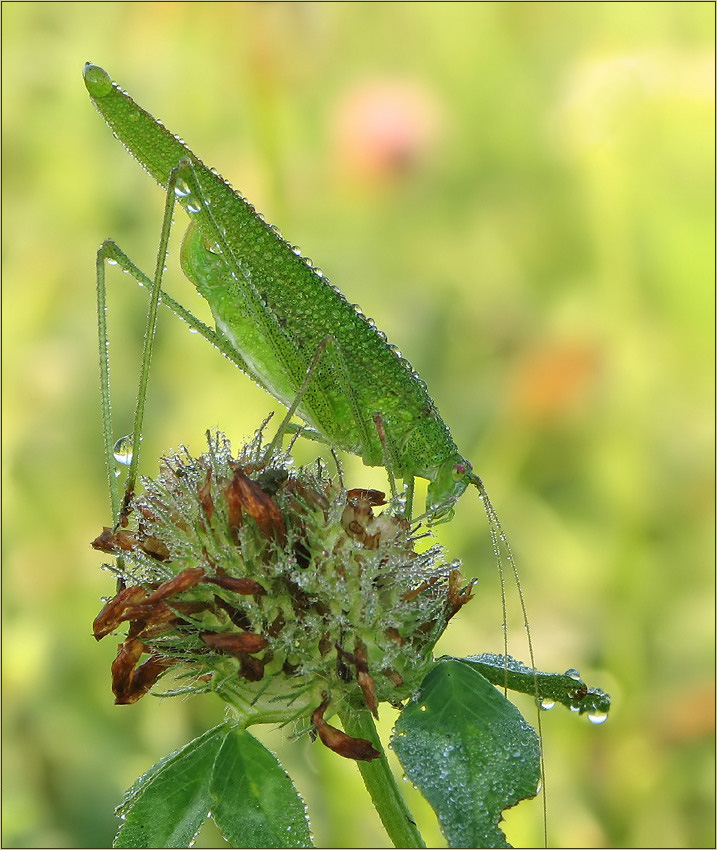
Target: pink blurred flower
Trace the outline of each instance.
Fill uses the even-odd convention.
[[[425,87],[414,81],[401,81],[384,79],[361,84],[345,93],[336,110],[333,121],[333,133],[337,162],[340,172],[351,179],[365,180],[380,184],[402,176],[418,167],[429,158],[438,136],[439,124],[437,101]]]

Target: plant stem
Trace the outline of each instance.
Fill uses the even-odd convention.
[[[346,734],[368,740],[382,753],[381,757],[370,762],[357,762],[362,777],[376,809],[389,836],[397,848],[422,848],[426,846],[397,785],[385,754],[372,717],[369,711],[365,709],[355,710],[346,708],[339,710],[339,716]]]

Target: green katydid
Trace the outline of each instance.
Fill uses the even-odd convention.
[[[295,400],[312,360],[322,344],[326,346],[298,403],[297,411],[317,439],[331,446],[361,456],[367,466],[385,465],[388,458],[393,474],[411,484],[415,476],[429,479],[426,506],[433,522],[451,518],[453,504],[471,483],[485,493],[469,462],[461,456],[424,383],[377,328],[272,228],[239,193],[195,156],[189,148],[111,82],[104,69],[88,64],[83,75],[93,102],[113,132],[156,181],[189,213],[191,222],[182,246],[182,268],[211,306],[218,331],[199,330],[257,382],[288,407]]]
[[[425,512],[431,524],[452,518],[454,504],[470,484],[478,488],[488,519],[500,573],[502,550],[518,581],[514,559],[482,481],[460,453],[421,378],[378,329],[332,285],[213,169],[208,169],[188,147],[116,85],[104,69],[87,62],[83,77],[93,103],[118,139],[168,194],[154,280],[143,274],[111,240],[104,243],[97,255],[98,295],[101,339],[105,339],[104,261],[119,264],[152,291],[133,443],[138,446],[152,338],[160,292],[162,301],[259,384],[308,424],[307,434],[329,446],[361,456],[367,466],[386,466],[389,473],[403,479],[408,489],[407,512],[410,519],[414,477],[429,479]],[[191,220],[180,251],[183,271],[210,305],[218,329],[210,329],[160,289],[174,204],[179,202]],[[105,442],[109,465],[113,466],[106,341],[99,346],[103,369],[103,398]],[[134,486],[138,451],[134,451],[127,488]],[[115,516],[120,517],[119,497],[113,496]],[[524,616],[525,605],[518,585]]]

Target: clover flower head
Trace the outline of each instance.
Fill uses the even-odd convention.
[[[440,546],[416,551],[416,529],[400,515],[398,504],[387,504],[381,491],[345,488],[329,476],[322,462],[296,469],[288,451],[265,452],[261,428],[235,458],[223,434],[211,435],[207,452],[195,458],[184,448],[163,458],[157,478],[142,480],[144,492],[131,500],[124,521],[115,529],[106,528],[92,546],[117,556],[118,593],[104,605],[93,625],[98,641],[126,622],[130,625],[112,667],[112,687],[118,704],[135,703],[171,668],[182,685],[169,693],[214,691],[232,705],[245,722],[293,722],[343,756],[367,761],[379,755],[369,742],[347,736],[324,719],[340,707],[368,708],[376,717],[381,701],[398,707],[414,692],[431,665],[433,647],[453,615],[471,598],[472,581],[464,586],[457,562],[447,562]]]

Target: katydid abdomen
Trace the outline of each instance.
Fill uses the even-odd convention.
[[[366,465],[384,465],[389,457],[393,475],[410,481],[416,476],[430,480],[426,508],[445,507],[433,518],[448,518],[451,505],[475,476],[459,453],[422,380],[376,327],[263,219],[250,204],[218,174],[205,166],[189,148],[113,83],[104,70],[88,64],[84,78],[94,104],[125,147],[166,191],[172,184],[178,200],[192,220],[182,248],[182,268],[209,303],[220,335],[240,356],[248,374],[286,406],[292,403],[319,347],[329,340],[296,410],[326,444],[361,456]]]

